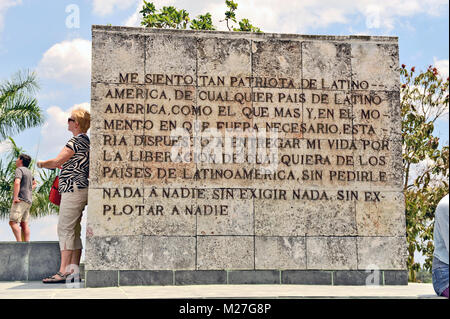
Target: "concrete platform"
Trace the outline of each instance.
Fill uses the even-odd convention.
[[[45,284],[36,281],[30,282],[18,282],[0,282],[0,299],[143,299],[205,299],[224,298],[231,299],[235,298],[242,299],[254,298],[259,299],[315,299],[319,298],[332,299],[440,299],[447,299],[436,296],[431,284],[410,283],[406,286],[326,286],[304,285],[205,285],[183,286],[127,286],[103,288],[84,288],[82,283],[80,288],[72,288],[63,284]]]

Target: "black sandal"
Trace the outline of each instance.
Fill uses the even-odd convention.
[[[43,283],[66,283],[66,280],[67,276],[60,272],[57,272],[55,275],[51,276],[48,277],[43,279]],[[61,279],[57,279],[56,276],[57,275],[62,278]]]

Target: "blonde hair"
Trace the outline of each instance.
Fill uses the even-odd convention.
[[[86,133],[90,127],[90,114],[87,110],[81,109],[76,109],[72,111],[72,115],[77,123],[79,124],[80,128],[80,130],[84,133]]]

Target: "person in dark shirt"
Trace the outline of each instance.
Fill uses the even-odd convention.
[[[32,202],[32,190],[36,187],[36,183],[33,178],[31,172],[28,168],[31,162],[31,157],[25,154],[20,154],[16,161],[16,167],[13,192],[13,197],[10,215],[10,219],[9,223],[17,242],[25,241],[26,242],[30,241],[30,231],[28,223],[29,222],[30,210]]]

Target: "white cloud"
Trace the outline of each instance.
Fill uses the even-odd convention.
[[[434,56],[434,65],[438,70],[439,74],[445,79],[449,76],[449,60],[437,60],[436,56],[435,58]]]
[[[125,26],[133,27],[137,27],[141,26],[140,24],[142,15],[143,14],[139,13],[142,9],[142,5],[140,2],[137,6],[135,11],[124,23]]]
[[[115,9],[122,10],[123,10],[127,9],[135,4],[136,4],[137,0],[94,0],[93,3],[93,12],[98,15],[103,16],[105,16],[113,13]],[[139,0],[140,3],[143,3],[143,1]]]
[[[313,0],[294,1],[290,0],[240,0],[238,4],[237,19],[248,18],[252,24],[259,27],[265,32],[298,33],[308,32],[319,27],[325,27],[335,24],[347,24],[358,20],[363,22],[368,29],[380,29],[387,32],[393,30],[396,25],[401,25],[405,23],[404,18],[420,14],[437,15],[443,14],[448,6],[448,0],[361,0],[357,1],[351,0],[323,0],[319,1]],[[186,9],[190,14],[191,19],[210,11],[213,17],[213,23],[221,30],[226,30],[225,22],[218,22],[223,19],[226,6],[223,0],[200,0],[196,1],[182,0],[155,0],[153,4],[159,9],[166,5],[173,5],[179,9]],[[136,26],[136,21],[141,19],[135,12],[127,21],[131,25]],[[143,7],[140,0],[138,7]]]
[[[2,31],[4,26],[4,17],[6,13],[7,10],[12,7],[22,4],[22,0],[0,0],[0,31]]]
[[[37,70],[38,75],[46,78],[53,79],[72,84],[78,87],[88,86],[90,82],[91,62],[91,41],[78,38],[73,40],[60,42],[54,45],[46,51],[38,65]]]
[[[67,129],[68,127],[67,120],[73,110],[77,108],[82,108],[90,111],[90,103],[83,103],[74,105],[67,110],[63,110],[58,106],[52,106],[47,109],[47,119],[41,130],[41,144],[38,157],[38,160],[47,160],[56,156],[62,149],[72,135]]]
[[[7,152],[11,150],[12,146],[12,145],[9,139],[5,140],[0,142],[0,155]]]

